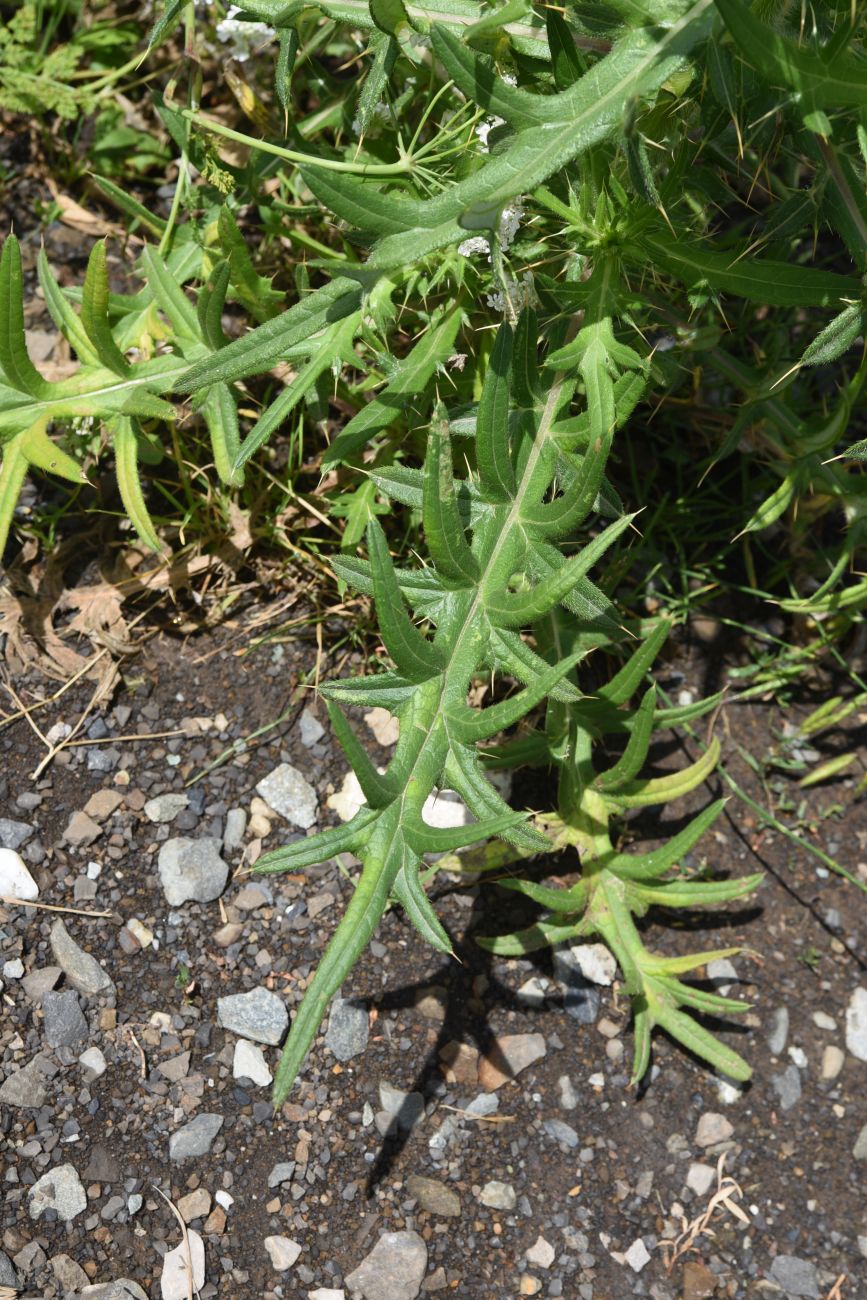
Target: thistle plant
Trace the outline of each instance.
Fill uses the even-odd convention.
[[[739,897],[753,890],[759,878],[703,883],[666,875],[709,825],[722,805],[714,804],[658,853],[642,856],[617,853],[609,840],[609,818],[615,810],[674,798],[702,782],[715,765],[718,749],[679,775],[647,780],[638,779],[654,728],[700,713],[703,707],[657,712],[652,685],[634,710],[622,709],[638,687],[668,631],[664,623],[654,630],[595,699],[583,694],[575,670],[592,649],[623,639],[614,608],[588,575],[633,521],[625,512],[568,556],[563,548],[590,515],[600,494],[613,432],[631,410],[643,382],[639,356],[614,338],[611,319],[588,312],[575,340],[552,352],[552,359],[575,356],[586,388],[586,408],[577,419],[570,415],[576,380],[557,370],[540,385],[536,322],[532,312],[498,332],[477,409],[472,444],[474,471],[458,482],[448,417],[441,412],[432,423],[423,470],[390,470],[375,476],[382,490],[421,509],[428,564],[419,570],[397,570],[378,522],[368,526],[368,561],[340,559],[337,572],[373,597],[384,644],[396,668],[361,681],[333,682],[323,687],[333,728],[358,778],[367,802],[349,823],[269,854],[255,865],[259,873],[296,870],[334,854],[350,851],[364,864],[349,905],[295,1017],[275,1082],[275,1102],[286,1096],[332,997],[366,946],[391,899],[399,902],[424,939],[443,954],[453,950],[423,888],[424,856],[498,836],[518,855],[531,856],[571,842],[583,850],[583,878],[569,891],[547,889],[517,878],[511,883],[555,913],[532,930],[491,944],[498,952],[519,953],[560,939],[599,932],[619,959],[636,1010],[635,1079],[642,1077],[649,1061],[651,1028],[658,1024],[719,1068],[740,1079],[749,1076],[746,1064],[679,1008],[725,1011],[740,1005],[680,983],[678,976],[720,953],[666,960],[647,953],[632,919],[653,904],[697,908]],[[525,763],[528,751],[560,767],[560,831],[552,837],[508,807],[487,777],[481,746],[518,722],[547,700],[547,729],[506,746],[504,756]],[[340,706],[348,703],[386,708],[399,720],[401,736],[385,774],[376,771]],[[478,822],[466,827],[438,830],[423,822],[424,801],[442,784],[459,792]],[[466,701],[475,677],[487,671],[516,678],[524,687],[487,708],[472,708]],[[594,739],[611,730],[628,736],[623,755],[612,767],[597,776],[590,757]],[[410,616],[410,611],[435,629],[427,635]],[[608,269],[602,262],[595,273],[605,283]]]
[[[447,954],[452,945],[423,888],[432,868],[472,864],[515,873],[499,880],[545,909],[529,930],[483,941],[504,954],[598,933],[617,957],[634,1006],[636,1079],[645,1072],[655,1025],[736,1079],[748,1066],[689,1013],[736,1011],[737,1006],[680,979],[718,953],[670,959],[648,952],[636,922],[649,906],[702,907],[743,897],[757,881],[708,879],[681,866],[721,808],[715,801],[660,849],[641,854],[622,847],[619,817],[630,809],[679,798],[712,773],[718,750],[664,778],[643,774],[654,733],[698,717],[717,702],[661,709],[648,675],[669,628],[620,613],[610,561],[640,529],[607,476],[611,450],[643,420],[642,401],[674,405],[685,386],[701,383],[724,418],[719,459],[751,440],[771,488],[734,523],[748,532],[834,506],[844,515],[845,539],[821,570],[809,605],[793,583],[792,609],[860,609],[865,583],[844,584],[863,544],[863,444],[848,437],[867,375],[862,354],[866,238],[863,38],[848,2],[816,7],[812,32],[800,33],[798,9],[768,5],[763,19],[743,0],[624,0],[540,16],[519,0],[494,9],[462,0],[323,0],[322,5],[252,0],[230,20],[274,41],[274,113],[234,71],[225,78],[259,134],[237,129],[201,105],[202,73],[191,57],[185,103],[172,80],[156,109],[177,153],[178,177],[166,220],[103,178],[101,190],[148,239],[135,268],[143,287],[126,295],[109,293],[105,246],[95,245],[82,290],[61,290],[44,255],[37,267],[46,304],[81,364],[71,379],[49,384],[26,354],[20,250],[10,235],[0,260],[0,543],[29,465],[80,481],[85,460],[76,430],[92,429],[86,455],[114,454],[123,506],[146,544],[160,548],[142,467],[177,449],[177,431],[191,415],[207,425],[212,461],[226,491],[308,405],[337,395],[349,416],[325,449],[315,428],[317,466],[343,474],[331,516],[343,525],[337,576],[372,599],[392,670],[323,687],[334,727],[367,800],[352,821],[270,854],[256,869],[283,871],[352,851],[363,865],[347,911],[296,1014],[274,1090],[285,1097],[333,997],[391,902],[400,904],[428,943]],[[286,236],[295,254],[293,303],[254,265],[235,215],[254,206],[271,238]],[[487,774],[536,763],[558,770],[558,807],[529,816],[508,807]],[[354,704],[384,706],[400,721],[400,738],[386,773],[376,771],[343,709]],[[153,53],[183,28],[184,51],[202,53],[193,5],[167,0],[149,37]],[[426,798],[442,785],[458,791],[477,821],[467,828],[437,831],[422,820]],[[567,845],[580,853],[574,885],[557,890],[529,878],[522,863]],[[314,112],[294,84],[329,41],[360,73],[351,88],[317,67]],[[394,559],[379,516],[391,509],[420,526],[421,566]],[[467,703],[479,676],[493,673],[498,700],[483,709]],[[622,665],[592,691],[584,659]],[[229,340],[223,332],[225,303],[250,327]],[[246,162],[221,157],[224,140],[250,151]],[[292,374],[276,392],[268,374],[279,364]],[[299,222],[326,213],[320,238]],[[607,766],[600,756],[608,739],[623,749]]]

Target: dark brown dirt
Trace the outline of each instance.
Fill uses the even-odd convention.
[[[530,974],[551,975],[550,957],[518,962],[495,960],[474,945],[472,935],[504,930],[533,911],[496,888],[434,887],[436,907],[456,941],[457,964],[426,950],[400,914],[389,914],[343,991],[365,1000],[372,1015],[367,1053],[340,1067],[318,1039],[288,1106],[271,1118],[264,1089],[240,1087],[231,1077],[231,1036],[216,1025],[216,997],[266,983],[295,1005],[333,927],[349,886],[332,863],[289,879],[270,877],[275,905],[243,914],[232,909],[242,881],[230,881],[223,902],[245,927],[237,952],[216,947],[219,904],[184,903],[172,917],[155,872],[161,829],[144,819],[136,792],[177,791],[218,754],[289,708],[297,674],[312,666],[316,646],[266,647],[244,657],[204,636],[186,644],[158,637],[128,674],[139,689],[117,695],[104,720],[116,736],[175,730],[186,718],[225,716],[227,725],[191,737],[111,742],[119,757],[112,772],[88,771],[84,746],[54,761],[36,787],[44,801],[28,812],[18,804],[45,749],[23,720],[0,731],[0,815],[34,823],[45,857],[34,869],[44,902],[73,906],[73,885],[92,858],[104,865],[96,899],[80,906],[113,913],[104,921],[67,916],[70,934],[103,960],[117,987],[116,1031],[91,1008],[91,1041],[107,1055],[108,1071],[83,1091],[78,1063],[61,1063],[41,1111],[0,1108],[6,1193],[3,1248],[12,1256],[35,1240],[47,1256],[68,1253],[97,1282],[126,1275],[157,1296],[161,1247],[178,1243],[177,1226],[151,1183],[176,1200],[196,1184],[234,1197],[223,1231],[204,1232],[208,1272],[203,1297],[305,1296],[315,1287],[339,1287],[384,1232],[414,1227],[428,1243],[428,1279],[445,1294],[476,1300],[532,1294],[602,1299],[785,1295],[767,1277],[778,1254],[813,1263],[823,1298],[841,1274],[840,1300],[866,1294],[864,1168],[851,1155],[865,1118],[865,1064],[848,1055],[837,1079],[821,1080],[825,1047],[844,1047],[845,1010],[855,987],[867,984],[867,901],[860,891],[767,827],[736,798],[697,854],[728,874],[768,873],[754,900],[712,916],[646,919],[647,942],[663,953],[743,944],[757,955],[734,960],[751,1013],[720,1031],[754,1066],[754,1080],[734,1103],[724,1103],[711,1071],[660,1036],[654,1043],[654,1074],[637,1095],[628,1085],[628,1001],[619,989],[603,989],[599,1018],[626,1050],[620,1060],[597,1025],[579,1025],[565,1013],[555,986],[543,1009],[527,1009],[514,995]],[[317,786],[324,821],[327,786],[339,787],[347,766],[326,733],[319,757],[301,744],[297,724],[301,701],[281,727],[192,786],[206,793],[194,825],[168,834],[219,835],[228,808],[249,807],[255,784],[286,756]],[[542,1033],[547,1055],[500,1090],[496,1122],[466,1120],[445,1162],[433,1162],[428,1143],[445,1119],[482,1091],[477,1084],[446,1084],[439,1052],[449,1041],[484,1048],[500,1033]],[[725,1212],[669,1274],[657,1242],[703,1211],[708,1200],[685,1187],[690,1163],[717,1159],[695,1146],[696,1125],[704,1112],[722,1112],[733,1126],[725,1168],[740,1184],[747,1225]],[[867,876],[867,815],[849,777],[805,793],[783,782],[809,828],[805,833],[863,881]],[[742,752],[762,759],[781,725],[809,711],[807,702],[781,713],[766,705],[727,706],[718,725],[729,770],[757,800],[766,794]],[[29,1220],[25,1186],[60,1161],[73,1163],[89,1190],[88,1210],[71,1224]],[[0,1067],[7,1073],[41,1047],[42,1012],[9,981],[0,1036]],[[0,906],[2,961],[21,955],[27,971],[49,965],[49,913]],[[376,1111],[381,1080],[425,1094],[429,1114],[404,1139],[385,1139],[361,1117],[367,1102]],[[91,848],[72,849],[61,838],[71,816],[102,786],[124,793],[125,802]],[[168,1135],[197,1110],[221,1113],[225,1124],[209,1155],[179,1166],[168,1161]],[[462,1199],[459,1219],[418,1211],[404,1184],[413,1173],[444,1180]],[[273,1272],[261,1242],[272,1233],[291,1237],[303,1247],[298,1266],[283,1275]],[[117,943],[122,921],[136,916],[161,936],[160,949],[126,954]],[[285,907],[328,888],[339,902],[299,928],[285,924]],[[89,695],[84,685],[34,716],[44,731],[58,720],[74,721]],[[501,1212],[481,1205],[478,1190],[493,1178],[514,1186],[517,1208]],[[792,1064],[791,1047],[802,1096],[785,1111],[773,1083]],[[37,1260],[25,1296],[59,1296],[50,1268]],[[779,1060],[766,1043],[775,1010],[789,1013],[789,1037]],[[156,1068],[180,1049],[192,1051],[188,1077],[169,1083]],[[138,1214],[100,1218],[110,1195],[143,1195]],[[641,1237],[652,1256],[639,1274],[616,1258]],[[578,1135],[574,1150],[552,1139],[541,1126],[548,1119],[564,1120]],[[556,1251],[548,1269],[523,1262],[540,1233]],[[425,1016],[416,1003],[431,986],[443,990],[441,1019]],[[705,664],[698,658],[678,662],[686,686],[700,691]],[[292,1183],[268,1190],[268,1173],[277,1162],[296,1161]],[[860,745],[862,723],[857,715],[844,734],[823,742],[843,750]],[[557,1081],[567,1074],[579,1098],[576,1110],[561,1109]],[[86,1175],[98,1147],[108,1151],[111,1178]],[[659,749],[660,770],[684,761],[680,744]],[[155,1032],[147,1023],[160,1010],[175,1018],[169,1033]],[[723,789],[718,780],[688,801],[695,808]],[[652,816],[634,826],[638,836],[660,836]],[[679,806],[663,817],[666,833],[690,809]],[[266,849],[287,837],[277,818]],[[833,1030],[815,1024],[817,1012],[833,1019]],[[32,703],[36,683],[16,684]],[[185,967],[194,985],[178,987]]]

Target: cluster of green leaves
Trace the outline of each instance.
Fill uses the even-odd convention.
[[[644,382],[640,369],[611,373],[611,353],[634,366],[634,357],[615,347],[609,318],[587,318],[573,345],[552,349],[548,377],[541,384],[535,316],[525,311],[515,330],[500,326],[470,434],[461,426],[462,452],[475,468],[457,482],[449,413],[439,411],[430,430],[424,469],[396,468],[374,473],[382,491],[421,510],[428,563],[421,569],[396,569],[378,522],[368,525],[368,560],[344,558],[336,564],[342,577],[374,599],[380,630],[395,670],[363,679],[332,682],[324,688],[331,722],[361,784],[367,802],[349,823],[272,853],[256,864],[259,872],[295,870],[347,850],[364,863],[351,900],[294,1021],[275,1082],[275,1101],[286,1096],[330,1000],[372,935],[391,898],[399,902],[425,940],[445,954],[452,946],[422,887],[423,857],[497,836],[519,856],[533,856],[573,842],[584,850],[582,879],[569,891],[552,890],[515,877],[509,882],[554,914],[531,931],[488,943],[496,951],[514,955],[580,935],[600,932],[618,957],[636,1010],[635,1079],[642,1077],[649,1062],[651,1028],[657,1024],[734,1078],[747,1078],[747,1064],[680,1009],[684,1005],[704,1011],[740,1010],[740,1005],[682,984],[677,977],[719,953],[670,960],[648,954],[632,919],[653,904],[694,908],[738,898],[755,888],[759,877],[703,883],[666,875],[711,823],[723,805],[714,804],[662,850],[642,857],[613,850],[607,824],[614,811],[671,800],[699,785],[714,768],[719,748],[675,777],[640,778],[654,730],[697,716],[717,702],[657,711],[653,685],[634,709],[625,709],[669,633],[664,621],[651,631],[607,686],[591,699],[582,692],[575,669],[591,651],[622,642],[626,634],[610,601],[588,575],[633,520],[623,512],[570,557],[561,549],[584,523],[604,489],[604,473],[614,431],[630,415]],[[486,775],[486,763],[497,765],[555,764],[561,769],[560,835],[546,835],[508,807]],[[367,756],[340,705],[381,706],[399,719],[401,733],[390,765],[381,775]],[[452,830],[437,830],[423,821],[424,801],[442,784],[460,793],[478,822]],[[486,670],[517,679],[524,688],[485,709],[467,705],[470,686]],[[479,748],[547,701],[547,725],[485,754]],[[615,765],[598,775],[591,766],[592,742],[612,732],[628,739]],[[570,414],[579,374],[557,371],[557,360],[575,347],[581,352],[588,407],[576,418]],[[436,630],[428,637],[409,616],[407,607]]]

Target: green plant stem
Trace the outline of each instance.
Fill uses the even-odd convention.
[[[409,174],[415,169],[415,160],[409,156],[393,164],[358,164],[329,159],[309,154],[305,154],[260,140],[227,127],[201,113],[172,105],[181,117],[207,131],[235,142],[299,165],[305,165],[327,170],[362,176],[379,177],[390,177]]]

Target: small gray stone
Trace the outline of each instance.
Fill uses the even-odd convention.
[[[771,1077],[771,1085],[779,1099],[781,1110],[787,1111],[793,1108],[800,1099],[802,1091],[800,1071],[795,1064],[790,1064],[784,1071]]]
[[[287,1009],[279,997],[272,992],[260,986],[247,993],[226,996],[218,999],[218,1022],[220,1026],[243,1038],[268,1045],[279,1045],[287,1029],[289,1020]]]
[[[87,1039],[89,1031],[86,1019],[82,1013],[77,994],[73,990],[47,991],[43,997],[44,1031],[46,1042],[52,1047],[75,1046]]]
[[[555,977],[563,992],[563,1005],[567,1013],[580,1024],[593,1024],[597,1020],[601,1003],[599,988],[583,974],[574,946],[555,950],[553,954],[553,969]]]
[[[106,1072],[107,1064],[105,1057],[101,1050],[95,1046],[86,1050],[79,1058],[79,1063],[86,1072],[86,1077],[90,1080],[94,1080],[100,1077]]]
[[[21,1282],[17,1271],[8,1256],[2,1251],[0,1251],[0,1287],[6,1287],[13,1291],[21,1290]]]
[[[547,996],[552,987],[550,980],[542,976],[532,976],[519,987],[515,994],[515,999],[520,1005],[533,1008],[539,1008],[543,1006]]]
[[[845,1063],[845,1053],[836,1045],[828,1044],[824,1049],[821,1066],[821,1076],[823,1080],[829,1081],[836,1078],[842,1070]]]
[[[281,1272],[286,1271],[294,1266],[301,1254],[303,1248],[300,1244],[285,1236],[267,1236],[263,1243],[275,1271]]]
[[[382,1080],[379,1085],[381,1112],[393,1122],[385,1127],[390,1128],[394,1126],[405,1131],[410,1131],[424,1116],[424,1098],[419,1092],[404,1092]]]
[[[814,1300],[820,1295],[817,1270],[814,1264],[795,1256],[779,1255],[772,1262],[768,1275],[771,1280],[784,1289],[790,1296],[803,1297]]]
[[[641,1272],[651,1258],[643,1239],[638,1237],[624,1253],[624,1260],[632,1269],[636,1273]]]
[[[225,1122],[222,1116],[214,1113],[200,1113],[195,1118],[171,1135],[169,1139],[169,1158],[175,1162],[202,1156],[208,1153],[213,1142]]]
[[[45,1211],[50,1209],[56,1211],[59,1219],[68,1223],[87,1209],[87,1200],[84,1188],[74,1167],[70,1163],[55,1167],[41,1177],[31,1188],[29,1194],[29,1212],[32,1219],[38,1220]]]
[[[163,824],[171,822],[182,811],[189,805],[188,795],[181,793],[164,793],[147,801],[144,806],[144,813],[150,822],[157,824]]]
[[[707,978],[714,983],[715,991],[724,996],[728,994],[734,984],[738,982],[740,977],[735,967],[728,958],[720,958],[710,961],[707,965]]]
[[[221,840],[209,837],[196,839],[177,837],[166,841],[159,851],[158,866],[161,883],[168,903],[174,908],[187,901],[208,902],[214,901],[224,892],[229,872],[228,866],[220,854]]]
[[[767,1040],[769,1049],[772,1055],[779,1057],[784,1051],[789,1031],[789,1014],[786,1007],[779,1007],[772,1013]]]
[[[726,1141],[733,1135],[734,1129],[730,1121],[724,1116],[718,1113],[706,1112],[700,1118],[697,1126],[695,1142],[700,1148],[707,1148]]]
[[[271,808],[291,824],[305,830],[315,823],[317,811],[317,793],[299,770],[285,762],[276,768],[256,786],[256,791]]]
[[[38,887],[19,854],[13,850],[0,848],[0,896],[6,898],[10,897],[26,901],[35,900],[39,894]]]
[[[247,815],[244,809],[236,807],[228,810],[225,821],[223,843],[226,853],[232,853],[242,847],[247,824]]]
[[[120,1279],[115,1281],[87,1286],[81,1292],[81,1300],[148,1300],[146,1293],[136,1282],[128,1279]]]
[[[15,850],[19,849],[34,833],[34,827],[27,823],[0,817],[0,848]]]
[[[256,1086],[268,1086],[272,1081],[273,1077],[264,1056],[261,1047],[244,1039],[236,1040],[233,1062],[233,1079],[246,1079]]]
[[[49,1262],[53,1274],[64,1290],[69,1292],[78,1291],[81,1287],[89,1284],[88,1276],[81,1267],[68,1254],[60,1254],[51,1258]]]
[[[557,1081],[558,1103],[562,1109],[571,1111],[577,1108],[579,1103],[579,1099],[571,1080],[568,1075],[561,1075]]]
[[[81,949],[69,934],[63,921],[58,918],[51,927],[50,940],[52,951],[68,982],[73,988],[86,996],[92,996],[104,992],[115,992],[115,987],[110,977],[95,958]]]
[[[358,1292],[367,1300],[409,1300],[416,1300],[426,1271],[428,1254],[427,1247],[421,1236],[412,1230],[382,1234],[375,1246],[359,1266],[345,1277],[346,1287]]]
[[[863,1161],[867,1161],[867,1123],[861,1129],[853,1149],[853,1156],[856,1160]]]
[[[316,744],[325,734],[325,729],[315,716],[305,707],[300,715],[299,724],[300,737],[302,745],[309,748]]]
[[[338,1061],[345,1062],[363,1053],[367,1048],[369,1036],[369,1017],[367,1009],[364,1004],[354,1000],[335,997],[331,1005],[331,1011],[325,1038],[325,1044]]]
[[[282,1162],[275,1165],[268,1176],[268,1186],[270,1190],[290,1181],[295,1169],[295,1161],[290,1162]]]
[[[517,1201],[515,1190],[511,1185],[499,1180],[493,1180],[485,1184],[479,1195],[479,1201],[484,1205],[490,1208],[506,1211],[515,1208]]]
[[[40,1002],[42,997],[45,992],[55,987],[62,973],[60,966],[49,966],[31,972],[22,979],[22,987],[29,998],[36,1002]]]
[[[852,995],[846,1013],[846,1045],[848,1052],[859,1060],[867,1062],[867,988],[857,987]]]
[[[704,1197],[716,1181],[716,1172],[713,1166],[702,1162],[692,1162],[687,1173],[686,1182],[687,1186],[699,1197]]]
[[[579,1144],[579,1135],[571,1126],[556,1118],[544,1120],[543,1127],[544,1131],[555,1141],[562,1144],[571,1149],[576,1148]]]
[[[425,1211],[445,1217],[458,1217],[461,1212],[461,1203],[459,1195],[452,1189],[440,1181],[417,1175],[412,1175],[407,1179],[406,1190],[411,1197],[418,1201],[421,1208]]]

